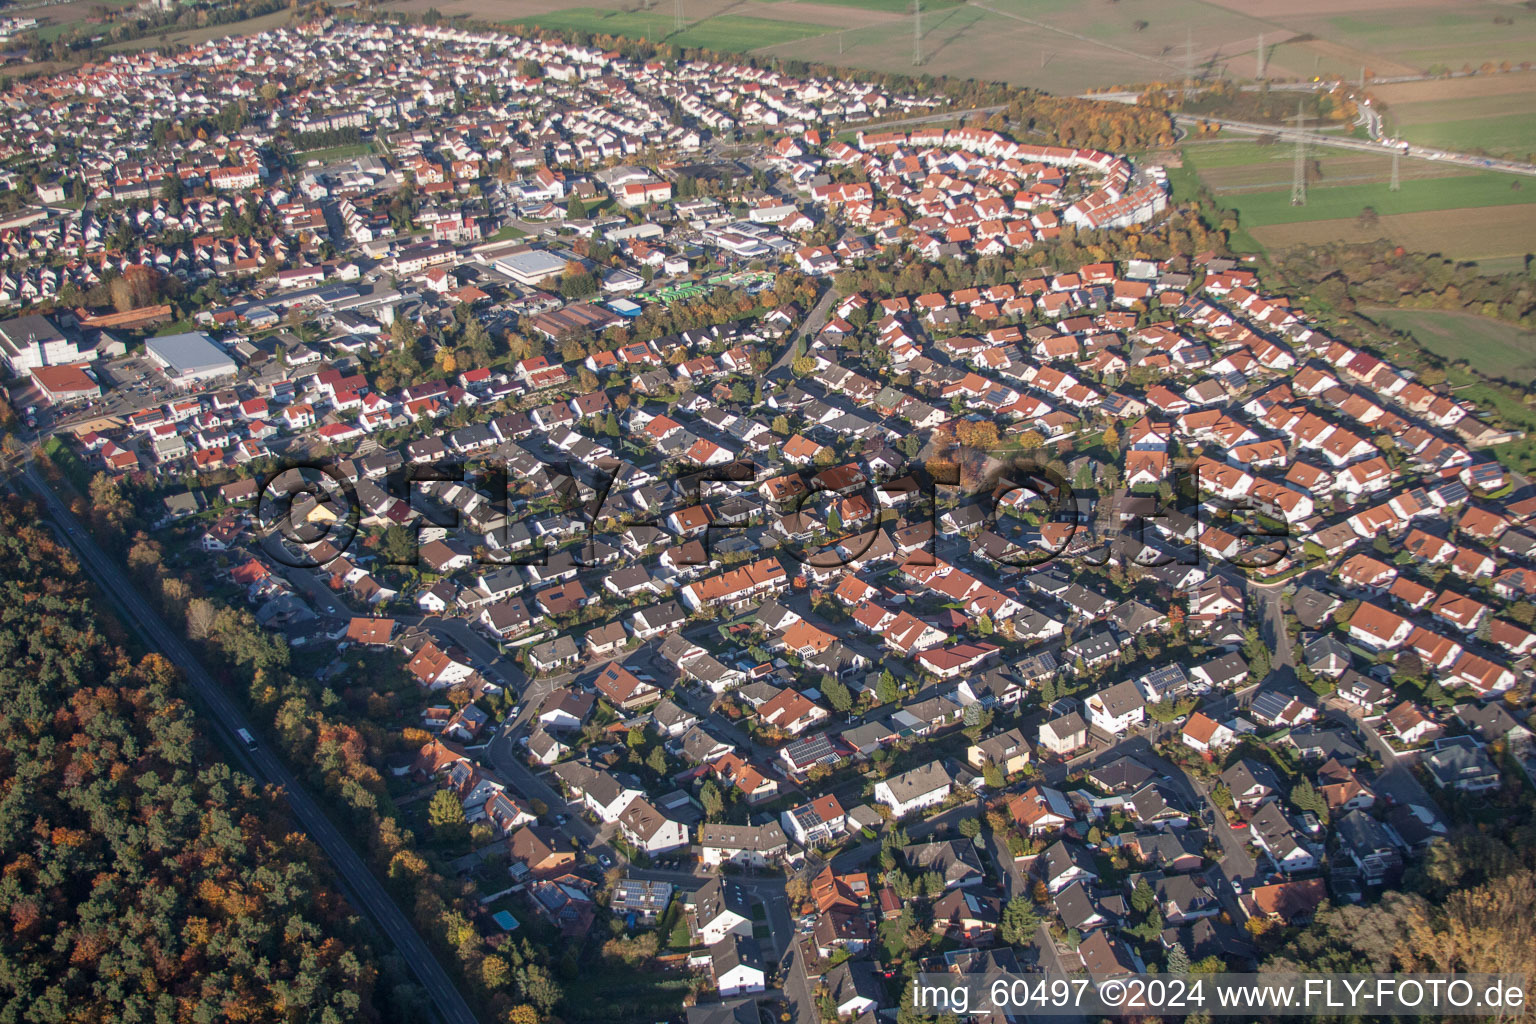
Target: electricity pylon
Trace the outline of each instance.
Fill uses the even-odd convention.
[[[1293,178],[1290,202],[1292,206],[1304,206],[1306,202],[1305,159],[1305,140],[1303,134],[1305,119],[1302,103],[1298,102],[1297,133],[1293,169]]]

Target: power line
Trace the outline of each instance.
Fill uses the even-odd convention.
[[[685,24],[683,6],[683,0],[675,0],[675,19],[674,30],[680,32],[685,28]]]
[[[1400,153],[1394,150],[1391,160],[1391,177],[1389,187],[1389,191],[1394,192],[1399,192],[1401,188],[1400,177]]]
[[[1264,35],[1261,31],[1258,36],[1258,42],[1256,58],[1257,63],[1256,76],[1256,80],[1262,80],[1265,75],[1265,61],[1266,55],[1264,43]]]
[[[916,66],[921,66],[923,62],[921,42],[921,0],[914,0],[914,44],[912,64]]]

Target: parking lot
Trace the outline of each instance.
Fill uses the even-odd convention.
[[[103,368],[103,373],[113,388],[137,395],[158,396],[168,391],[170,386],[160,369],[142,356],[131,356],[107,363]]]

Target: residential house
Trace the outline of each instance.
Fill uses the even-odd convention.
[[[755,938],[732,933],[709,947],[711,970],[716,988],[722,997],[765,991],[766,975],[760,946]]]
[[[827,794],[807,803],[781,812],[780,821],[784,831],[799,844],[807,847],[829,841],[842,833],[846,827],[846,814],[835,795]]]
[[[1088,697],[1085,703],[1090,722],[1097,728],[1109,734],[1118,736],[1142,724],[1145,714],[1145,701],[1134,681],[1125,680]]]
[[[875,799],[890,808],[894,817],[898,818],[941,804],[949,795],[954,785],[949,773],[940,761],[934,761],[900,775],[882,780],[875,787]]]
[[[700,944],[711,946],[732,934],[750,937],[752,933],[752,899],[748,891],[737,882],[717,876],[707,882],[689,897],[688,904],[692,932]]]
[[[1019,729],[1013,728],[972,744],[968,747],[966,756],[968,763],[979,770],[984,769],[988,763],[995,765],[1007,776],[1023,770],[1030,759],[1029,744]]]
[[[619,830],[627,843],[648,854],[655,855],[688,846],[690,841],[687,824],[668,818],[644,797],[637,797],[631,801],[618,818]]]
[[[1037,736],[1040,746],[1059,756],[1068,756],[1087,745],[1088,724],[1078,712],[1074,711],[1043,723],[1039,726]]]
[[[737,825],[706,823],[700,825],[698,838],[701,860],[707,865],[731,864],[740,867],[762,867],[782,859],[788,848],[785,833],[778,823],[770,822],[763,825]]]

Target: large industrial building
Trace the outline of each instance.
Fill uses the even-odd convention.
[[[94,359],[95,351],[83,349],[73,340],[65,336],[49,318],[35,313],[0,322],[0,355],[12,375],[21,376],[36,367],[77,363]]]
[[[561,275],[567,266],[567,260],[548,251],[529,248],[519,252],[512,253],[495,260],[494,267],[522,285],[534,287]]]
[[[203,332],[191,332],[148,339],[145,352],[153,362],[164,369],[168,377],[185,386],[231,376],[237,372],[237,363],[223,348]]]

